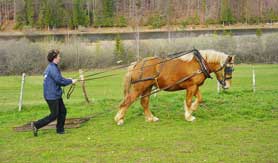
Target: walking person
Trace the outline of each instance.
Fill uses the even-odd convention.
[[[44,72],[44,78],[43,87],[44,97],[48,105],[50,110],[50,114],[47,116],[37,121],[31,123],[31,128],[32,126],[34,136],[38,136],[38,129],[39,129],[45,126],[51,122],[57,119],[57,121],[56,130],[57,134],[64,134],[64,125],[66,117],[67,112],[62,97],[62,91],[61,87],[76,83],[78,81],[75,79],[71,79],[63,78],[60,71],[58,67],[58,63],[59,64],[61,59],[59,50],[53,50],[49,51],[47,58],[47,59],[49,63],[47,67]]]

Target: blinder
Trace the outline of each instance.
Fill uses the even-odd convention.
[[[235,69],[231,66],[225,66],[224,73],[224,80],[228,80],[232,79],[232,76],[228,77],[225,76],[227,75],[232,75],[232,73],[234,70]]]
[[[226,61],[223,66],[216,71],[216,72],[221,71],[224,67],[224,75],[222,75],[223,80],[222,78],[222,80],[218,80],[220,84],[224,87],[226,86],[226,82],[224,81],[229,80],[233,79],[232,78],[232,73],[234,70],[234,69],[231,63],[227,63],[227,61]],[[226,76],[229,75],[229,77]]]

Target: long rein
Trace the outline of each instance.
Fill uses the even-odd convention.
[[[99,79],[108,77],[112,76],[119,75],[119,73],[109,74],[111,75],[106,75],[98,77],[91,77],[93,76],[101,74],[108,72],[114,71],[120,69],[127,67],[126,65],[122,65],[124,66],[120,66],[110,69],[111,70],[106,70],[95,73],[88,75],[84,76],[84,79],[83,80],[81,79],[76,80],[79,82],[83,82],[86,81]],[[76,86],[76,84],[71,84],[71,85],[66,95],[67,99],[69,99],[74,90]],[[77,77],[79,76],[75,76],[75,78]],[[86,80],[85,78],[86,76]],[[91,78],[88,78],[89,77]]]
[[[116,73],[108,75],[106,75],[98,77],[91,77],[94,76],[108,72],[114,71],[117,70],[131,66],[129,65],[123,65],[111,69],[102,71],[87,75],[85,75],[83,80],[79,79],[77,81],[81,82],[93,80],[100,79],[113,76],[119,75],[121,73]],[[154,66],[160,64],[167,62],[185,55],[195,51],[197,50],[195,49],[187,51],[183,51],[175,53],[166,56],[170,58],[163,59],[162,61],[161,61],[157,63],[145,66],[143,68]],[[72,84],[66,94],[67,99],[69,99],[74,90],[76,86],[76,84]],[[161,89],[157,91],[150,94],[150,95],[160,91],[163,90],[170,88],[171,87],[166,87],[168,88]],[[187,80],[187,77],[186,77],[177,82],[179,82]],[[142,67],[134,69],[130,70],[133,71],[137,70],[142,69]],[[158,59],[156,58],[152,58],[148,60],[147,61],[155,59]],[[196,75],[195,73],[194,75]],[[75,77],[77,77],[76,75]],[[175,84],[177,84],[176,82]],[[89,77],[91,78],[88,78]],[[171,86],[172,88],[172,85]]]

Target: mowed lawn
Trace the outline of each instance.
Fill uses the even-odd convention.
[[[256,77],[256,92],[252,92],[252,65],[237,65],[234,72],[232,89],[218,94],[216,79],[208,79],[201,88],[204,102],[194,114],[197,119],[192,123],[184,120],[183,100],[185,95],[184,91],[168,93],[163,92],[151,97],[150,107],[155,116],[160,118],[160,122],[152,123],[145,122],[143,111],[138,101],[129,109],[123,126],[117,126],[113,119],[122,98],[122,82],[124,70],[118,71],[121,75],[87,82],[86,87],[92,104],[86,104],[79,84],[69,100],[63,97],[68,110],[68,118],[94,116],[91,120],[83,124],[80,128],[68,129],[66,135],[57,135],[53,129],[39,131],[39,137],[33,137],[32,132],[13,132],[13,127],[41,118],[50,113],[43,98],[42,93],[42,76],[27,76],[24,92],[23,110],[18,112],[18,102],[21,80],[21,76],[0,76],[0,163],[30,162],[34,163],[39,162],[70,162],[74,163],[85,162],[115,162],[119,163],[132,162],[147,162],[151,163],[158,162],[194,162],[245,162],[272,163],[278,162],[278,65],[255,65]],[[65,77],[77,76],[77,72],[63,73]]]

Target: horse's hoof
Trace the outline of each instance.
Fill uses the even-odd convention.
[[[153,122],[155,122],[159,121],[159,118],[155,117],[153,117]]]
[[[115,122],[118,122],[121,118],[120,119],[120,114],[118,112],[114,118]]]
[[[188,121],[193,122],[196,118],[193,116],[188,117],[184,118]]]
[[[120,126],[124,124],[124,120],[122,119],[120,119],[117,123],[118,126]]]
[[[155,122],[159,121],[159,118],[153,116],[150,118],[146,118],[146,121],[149,122]]]
[[[147,122],[152,122],[152,118],[150,118],[146,117],[145,120]]]

